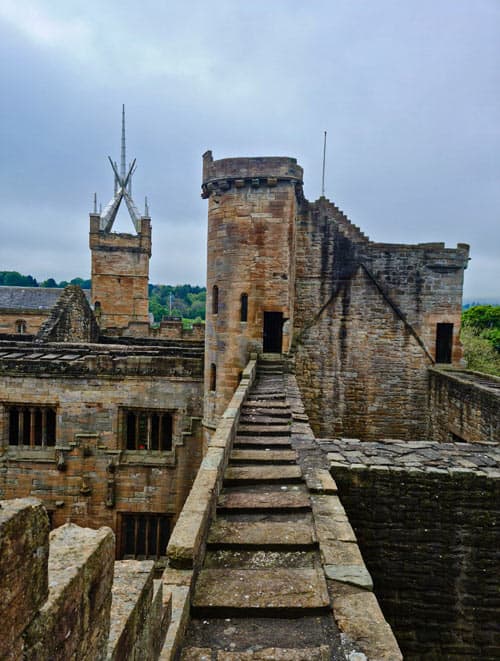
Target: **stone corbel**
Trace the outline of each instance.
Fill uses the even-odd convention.
[[[105,503],[106,507],[111,508],[115,507],[116,501],[116,483],[115,476],[117,466],[111,459],[107,466],[106,471],[108,476],[107,478],[107,482],[106,499]]]
[[[67,467],[66,460],[65,451],[60,448],[56,450],[56,466],[57,470],[61,472],[65,471]]]

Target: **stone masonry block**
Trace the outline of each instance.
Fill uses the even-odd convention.
[[[0,658],[4,658],[12,649],[26,627],[32,620],[46,599],[48,592],[48,563],[49,547],[48,543],[49,523],[46,511],[39,501],[33,498],[26,498],[0,502],[0,592],[1,596],[0,607]]]
[[[115,548],[114,536],[111,530],[103,527],[98,530],[82,528],[72,524],[67,524],[54,530],[50,536],[49,575],[49,594],[47,600],[25,633],[25,661],[65,661],[72,658],[77,658],[82,661],[97,661],[105,658],[110,619],[111,593]]]

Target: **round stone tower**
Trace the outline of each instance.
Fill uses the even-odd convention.
[[[214,161],[210,150],[203,155],[202,196],[209,200],[208,219],[207,301],[206,327],[204,423],[208,429],[213,428],[229,402],[251,353],[280,353],[288,351],[292,327],[294,280],[293,259],[297,205],[302,198],[303,170],[294,159],[285,157],[257,158],[231,158]]]

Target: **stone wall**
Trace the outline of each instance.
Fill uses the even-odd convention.
[[[114,536],[108,528],[93,530],[67,523],[49,533],[49,521],[45,510],[38,499],[14,499],[0,502],[0,615],[3,624],[0,630],[0,658],[6,661],[66,661],[71,658],[86,661],[118,660],[123,661],[152,661],[158,658],[171,618],[170,594],[163,594],[162,580],[154,580],[154,562],[128,561],[114,562]]]
[[[323,198],[316,203],[304,205],[298,217],[295,247],[296,271],[296,289],[293,345],[297,376],[314,431],[319,436],[343,435],[368,440],[382,437],[403,438],[424,438],[426,433],[427,369],[435,361],[436,322],[453,324],[452,359],[456,361],[461,355],[458,334],[460,321],[463,269],[467,262],[467,246],[460,245],[455,249],[446,249],[443,244],[422,244],[411,246],[371,243],[336,206]]]
[[[500,436],[500,379],[493,376],[456,370],[430,369],[429,374],[429,437],[442,442],[451,441],[464,441],[470,443],[483,442],[498,443]]]
[[[99,337],[99,327],[84,292],[78,285],[68,285],[63,291],[59,299],[52,310],[49,316],[41,326],[37,334],[36,342],[97,342]]]
[[[0,582],[2,626],[0,636],[0,658],[14,661],[21,658],[36,661],[64,661],[71,658],[93,661],[105,658],[110,619],[111,591],[113,576],[114,541],[112,531],[104,528],[97,531],[66,525],[51,533],[49,552],[48,518],[41,504],[36,499],[20,499],[11,501],[2,501],[0,509],[0,536],[2,567]]]
[[[498,626],[500,595],[498,588],[498,549],[500,545],[500,455],[497,447],[468,444],[413,443],[403,442],[365,443],[357,441],[323,441],[322,446],[329,454],[332,473],[338,485],[340,497],[355,531],[365,561],[374,580],[375,592],[400,644],[405,659],[439,658],[468,659],[497,659],[500,654],[500,633]]]
[[[202,409],[202,357],[192,348],[192,357],[182,356],[178,350],[143,347],[104,347],[100,345],[46,345],[5,352],[7,357],[0,359],[2,386],[0,405],[0,498],[35,496],[42,500],[51,514],[52,525],[57,526],[69,520],[82,525],[95,527],[107,525],[117,532],[119,550],[121,546],[121,515],[127,513],[152,513],[169,515],[174,523],[192,484],[201,460],[202,448],[200,421]],[[56,411],[56,446],[50,447],[8,445],[8,410],[11,405],[52,406]],[[168,412],[173,416],[173,437],[171,451],[126,450],[124,434],[125,411],[131,409]]]

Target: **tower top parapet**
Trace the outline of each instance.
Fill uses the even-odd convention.
[[[234,184],[238,188],[248,185],[255,187],[266,184],[272,186],[277,185],[278,182],[291,182],[301,187],[303,183],[303,170],[295,158],[285,157],[249,157],[227,158],[214,161],[211,151],[207,151],[203,156],[202,197],[209,197],[213,190],[226,190]]]

